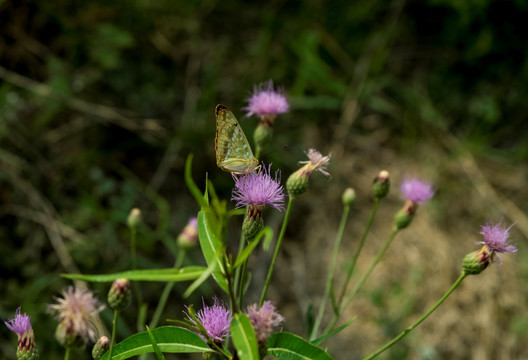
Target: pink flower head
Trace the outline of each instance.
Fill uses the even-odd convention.
[[[196,315],[199,322],[207,332],[207,334],[213,341],[222,343],[230,334],[230,326],[232,319],[231,311],[228,310],[224,303],[220,302],[215,296],[213,306],[206,306],[204,301],[202,298],[203,307]],[[199,331],[199,327],[196,326],[196,322],[187,312],[186,314],[190,322],[195,325],[192,330],[195,331],[204,341],[208,341]]]
[[[482,234],[484,238],[484,241],[477,242],[486,246],[490,252],[490,258],[493,259],[495,254],[497,254],[499,258],[500,263],[502,264],[501,253],[516,253],[518,249],[513,245],[509,245],[509,239],[510,235],[509,231],[513,225],[506,229],[501,226],[501,222],[495,225],[488,221],[485,225],[481,226],[481,230],[480,234]]]
[[[32,331],[32,327],[30,321],[30,317],[26,314],[21,314],[21,308],[16,309],[15,318],[4,322],[8,328],[19,336],[22,336],[26,332]]]
[[[56,335],[60,343],[64,343],[69,338],[77,338],[82,339],[85,343],[94,342],[99,338],[98,332],[101,325],[99,316],[99,312],[104,309],[104,305],[101,305],[92,292],[86,289],[70,286],[62,293],[62,298],[56,298],[57,302],[56,304],[49,305],[50,312],[55,314],[59,321],[59,326]]]
[[[275,179],[270,176],[271,163],[267,169],[264,165],[260,171],[253,171],[247,174],[233,175],[235,183],[231,199],[237,202],[236,205],[237,208],[248,206],[264,207],[268,205],[278,210],[282,210],[285,196],[282,185],[280,185],[280,170],[275,171]]]
[[[273,331],[275,327],[279,326],[285,319],[277,312],[275,307],[271,301],[265,301],[261,307],[257,309],[257,304],[252,305],[247,308],[246,312],[254,329],[259,343],[266,343],[269,337]]]
[[[262,118],[263,117],[275,116],[282,113],[286,113],[289,109],[289,104],[284,94],[284,90],[281,88],[276,91],[273,88],[273,81],[269,79],[269,81],[254,87],[254,92],[247,100],[248,106],[242,109],[247,111],[247,116],[257,115]]]
[[[299,164],[305,164],[304,168],[308,176],[314,171],[318,171],[327,176],[330,176],[326,169],[329,163],[332,154],[326,155],[328,156],[323,156],[320,152],[313,148],[308,150],[307,154],[309,161],[300,161]]]
[[[12,331],[17,334],[18,338],[18,351],[27,351],[35,348],[35,343],[33,330],[30,321],[30,317],[26,314],[21,314],[21,308],[19,307],[16,311],[15,316],[13,319],[4,322],[7,327]]]
[[[400,189],[405,198],[410,201],[417,204],[424,204],[433,197],[435,192],[432,188],[433,184],[431,182],[421,181],[415,177],[413,178],[405,178],[401,185]]]

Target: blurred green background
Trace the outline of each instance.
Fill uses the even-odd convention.
[[[55,323],[45,308],[69,282],[58,276],[64,272],[102,273],[129,268],[127,215],[134,206],[142,210],[144,223],[139,232],[140,267],[172,267],[175,237],[197,209],[182,180],[186,155],[194,153],[193,177],[202,187],[207,172],[221,197],[229,198],[233,180],[215,166],[213,108],[220,102],[234,111],[250,139],[257,120],[245,119],[241,110],[254,85],[271,79],[286,90],[293,110],[276,120],[274,144],[262,159],[289,176],[310,146],[333,155],[330,180],[315,178],[312,190],[296,205],[279,270],[284,273],[269,294],[287,318],[284,329],[304,335],[304,311],[322,293],[326,262],[320,251],[329,253],[340,213],[340,194],[347,185],[355,187],[359,197],[343,259],[350,255],[371,206],[370,184],[376,173],[385,168],[393,174],[393,191],[363,256],[365,268],[388,233],[393,212],[402,204],[396,188],[405,172],[433,179],[439,192],[432,204],[421,209],[414,233],[398,244],[357,303],[353,303],[349,316],[362,314],[348,330],[328,343],[329,353],[337,359],[359,358],[377,348],[431,305],[457,276],[463,254],[473,250],[480,226],[487,219],[517,224],[513,231],[521,252],[472,282],[461,294],[401,344],[381,359],[527,359],[524,343],[528,340],[526,238],[528,132],[524,127],[528,105],[528,46],[526,40],[527,2],[522,0],[332,1],[99,1],[0,1],[0,273],[0,317],[10,319],[18,306],[31,315],[42,358],[60,358],[62,351],[52,338]],[[179,318],[184,304],[200,302],[200,294],[182,300],[183,284],[174,290],[166,317]],[[3,358],[15,359],[15,336],[2,326],[0,348]],[[133,308],[120,327],[120,338],[131,335],[135,321]],[[148,300],[154,305],[163,285],[142,284]],[[263,261],[254,263],[256,287],[269,255],[263,254]],[[281,216],[270,211],[265,218],[276,229]],[[93,287],[103,300],[108,287],[101,283]],[[190,254],[187,263],[203,261],[198,251]],[[209,296],[218,290],[209,285],[201,293]],[[107,327],[112,315],[107,309],[103,314]],[[280,285],[291,280],[297,286]],[[81,351],[78,359],[90,358]]]

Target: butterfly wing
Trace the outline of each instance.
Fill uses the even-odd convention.
[[[222,170],[234,173],[245,173],[252,170],[258,166],[258,161],[254,156],[248,141],[241,127],[233,113],[223,105],[217,105],[215,110],[216,120],[216,135],[215,142],[216,158],[217,164]]]

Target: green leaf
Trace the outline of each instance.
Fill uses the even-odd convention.
[[[180,327],[170,326],[164,326],[151,331],[152,336],[155,340],[160,351],[166,353],[200,353],[213,351],[198,335],[191,331]],[[142,354],[154,352],[150,337],[147,332],[142,332],[131,336],[122,341],[114,346],[112,360],[118,360],[127,359]],[[108,360],[109,355],[108,351],[100,360]]]
[[[133,281],[150,281],[177,282],[197,279],[205,272],[206,268],[201,266],[190,266],[185,268],[177,269],[172,268],[162,269],[134,270],[110,274],[95,275],[85,274],[61,274],[61,276],[65,278],[93,282],[110,282],[120,278],[126,278]]]
[[[193,155],[189,154],[186,160],[185,169],[185,173],[184,175],[186,184],[189,190],[202,209],[208,206],[208,205],[203,195],[195,183],[192,178],[192,163]]]
[[[158,345],[154,335],[153,336],[152,332],[148,326],[146,326],[147,333],[148,333],[151,344],[156,355],[158,359],[159,360],[165,360],[165,358],[160,349]]]
[[[190,296],[212,273],[216,270],[217,263],[213,262],[203,273],[200,277],[193,282],[187,289],[183,295],[184,299]]]
[[[211,229],[209,219],[204,210],[201,210],[198,214],[198,228],[200,245],[205,259],[208,265],[215,264],[221,273],[225,273],[223,265],[219,258],[223,253],[223,244],[214,233]],[[219,272],[213,272],[213,277],[220,287],[228,294],[228,285],[226,280]]]
[[[260,360],[256,336],[253,328],[248,316],[242,313],[238,314],[235,314],[231,323],[231,333],[233,342],[239,358],[247,360]]]
[[[332,360],[333,358],[324,351],[299,336],[286,332],[279,332],[271,335],[268,341],[268,354],[275,356],[279,359],[286,360]]]
[[[272,229],[268,226],[262,228],[256,236],[255,239],[250,242],[237,257],[235,262],[234,267],[235,268],[243,264],[245,260],[249,257],[253,250],[258,244],[263,236],[267,236],[265,242],[267,242],[273,237],[273,233]]]
[[[332,330],[320,337],[312,341],[312,344],[317,345],[321,344],[323,342],[329,338],[335,335],[347,327],[353,322],[355,321],[355,317],[343,325],[337,328]]]

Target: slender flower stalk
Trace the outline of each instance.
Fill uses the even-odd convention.
[[[268,272],[265,284],[262,291],[259,303],[259,306],[262,306],[266,297],[267,291],[272,277],[274,266],[279,254],[281,245],[284,238],[285,233],[293,205],[294,197],[290,195],[287,207],[286,212],[281,229],[277,242],[274,253]]]
[[[433,312],[444,302],[447,298],[460,284],[468,274],[467,275],[464,271],[447,292],[442,296],[438,302],[416,321],[410,326],[404,330],[397,336],[379,349],[370,355],[364,358],[363,360],[370,360],[376,357],[383,352],[392,346],[404,337],[420,324]]]
[[[484,237],[483,241],[478,243],[484,244],[483,249],[468,254],[464,257],[462,265],[463,270],[460,276],[446,293],[441,297],[439,301],[435,304],[423,315],[410,326],[393,339],[372,354],[364,358],[364,360],[369,360],[374,358],[389,348],[403,338],[421,323],[443,303],[447,298],[460,284],[468,275],[474,275],[478,274],[488,267],[488,264],[493,260],[494,254],[507,253],[511,253],[516,254],[517,248],[509,243],[511,225],[508,229],[502,228],[501,223],[494,225],[489,222],[481,227],[481,233]]]
[[[319,329],[326,307],[326,303],[330,295],[333,285],[336,265],[339,252],[340,246],[350,210],[351,202],[344,202],[343,207],[343,212],[338,230],[334,244],[334,247],[331,260],[329,265],[328,276],[324,292],[316,319],[310,335],[310,340],[313,340],[317,337]]]
[[[344,297],[352,276],[354,272],[356,264],[365,242],[367,236],[369,232],[374,218],[377,212],[379,206],[380,200],[379,198],[375,198],[373,207],[360,241],[352,260],[347,269],[346,278],[342,288],[339,296],[334,307],[334,311],[338,311],[341,306]]]
[[[110,341],[109,359],[112,359],[113,350],[115,342],[119,313],[123,310],[129,305],[131,296],[130,291],[130,283],[128,279],[125,278],[115,279],[108,293],[107,300],[110,307],[114,310],[114,314],[112,332],[111,343]]]

